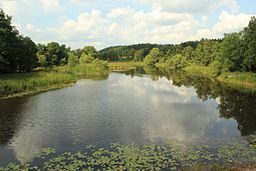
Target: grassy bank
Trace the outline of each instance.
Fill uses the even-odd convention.
[[[100,66],[96,66],[91,64],[81,65],[73,67],[64,66],[37,70],[33,72],[29,73],[25,73],[7,74],[0,75],[0,99],[21,96],[36,93],[53,89],[61,88],[72,84],[78,79],[82,77],[90,78],[93,77],[98,78],[96,77],[104,76],[108,75],[108,71]]]
[[[111,62],[110,64],[109,62],[109,66],[108,64],[110,70],[113,71],[122,71],[134,69],[139,66],[142,67],[143,65],[143,63],[139,62]]]
[[[194,65],[191,65],[187,67],[184,70],[191,74],[200,75],[208,77],[213,77],[220,81],[221,82],[231,86],[239,88],[239,87],[246,88],[254,90],[256,90],[256,73],[242,72],[226,72],[222,73],[219,75],[217,70],[215,68],[211,67],[206,67]]]

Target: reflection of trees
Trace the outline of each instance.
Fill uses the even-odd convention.
[[[22,114],[22,107],[25,102],[26,104],[26,98],[22,98],[22,100],[19,98],[15,98],[13,99],[5,100],[1,100],[0,103],[0,145],[5,145],[12,139],[14,135],[18,130],[23,117]]]
[[[238,125],[238,129],[241,131],[241,135],[243,136],[247,136],[256,133],[256,105],[255,107],[256,101],[256,95],[255,93],[245,92],[234,90],[227,88],[225,90],[221,92],[220,99],[220,105],[219,105],[221,117],[229,119],[229,118],[233,118],[237,121]]]
[[[144,70],[147,74],[151,75],[152,80],[157,80],[158,76],[165,76],[168,80],[172,80],[174,86],[179,86],[193,87],[197,94],[198,98],[204,101],[208,99],[214,99],[219,98],[220,102],[219,107],[220,117],[228,119],[233,118],[237,121],[238,125],[238,129],[240,130],[242,136],[246,136],[255,137],[256,135],[256,92],[252,92],[239,90],[228,87],[222,84],[216,80],[209,78],[191,75],[188,74],[183,71],[164,70],[164,69],[159,70],[150,68],[144,68]]]

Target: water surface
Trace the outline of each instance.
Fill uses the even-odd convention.
[[[32,160],[45,147],[55,147],[62,152],[71,151],[78,151],[88,144],[94,144],[106,148],[110,143],[119,142],[123,144],[151,144],[161,143],[174,138],[186,144],[194,144],[205,142],[215,143],[227,139],[244,142],[255,143],[256,123],[256,92],[240,91],[222,85],[214,80],[197,77],[190,77],[180,74],[161,74],[145,70],[147,72],[139,72],[111,73],[107,80],[94,80],[86,79],[78,81],[74,86],[30,96],[5,100],[0,101],[0,167],[12,161],[26,162]]]

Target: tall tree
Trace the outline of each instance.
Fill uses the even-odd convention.
[[[13,26],[12,25],[11,20],[12,18],[4,13],[4,12],[1,8],[0,13],[0,73],[3,73],[16,72],[17,66],[17,62],[18,48],[19,40],[18,36],[19,34],[15,27]]]
[[[159,60],[163,55],[160,50],[159,48],[153,48],[150,52],[145,58],[144,61],[145,65],[150,66],[154,66],[158,61],[159,63]]]
[[[20,40],[21,42],[19,48],[19,52],[17,62],[18,65],[17,68],[19,72],[27,72],[32,71],[33,68],[37,66],[38,60],[36,53],[37,53],[37,47],[35,43],[28,37],[26,37],[20,36]]]
[[[245,48],[244,59],[243,64],[247,71],[256,71],[256,17],[254,17],[256,16],[252,17],[250,21],[248,26],[244,29],[243,39],[243,43]]]
[[[241,43],[240,36],[241,38],[241,33],[231,33],[229,34],[224,34],[224,38],[222,42],[222,43],[219,44],[219,50],[216,54],[216,61],[218,61],[221,66],[221,70],[224,71],[236,71],[244,69],[241,66],[243,59],[243,52],[241,52]]]
[[[213,40],[206,39],[202,39],[195,50],[194,60],[196,64],[200,65],[207,66],[213,62],[215,58],[214,53],[216,46],[216,42]]]

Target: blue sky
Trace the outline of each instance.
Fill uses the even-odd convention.
[[[99,49],[109,46],[142,43],[159,43],[163,44],[170,43],[178,43],[189,40],[198,40],[202,38],[218,38],[223,36],[223,33],[238,31],[247,25],[251,17],[256,14],[256,0],[158,0],[64,0],[0,0],[0,8],[3,8],[5,12],[13,16],[13,22],[22,34],[29,36],[37,43],[46,43],[52,41],[56,41],[67,45],[73,48],[78,48],[87,45],[92,45]]]

